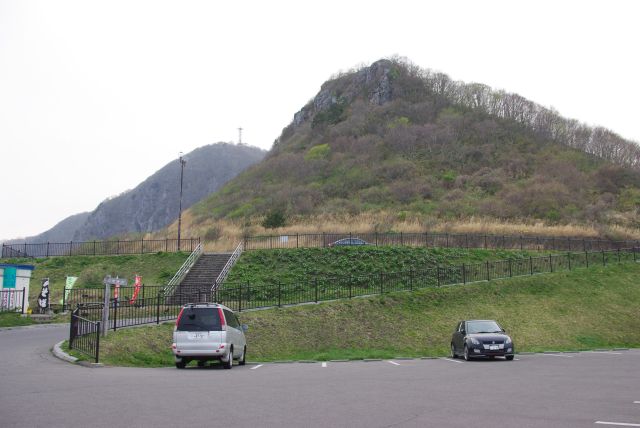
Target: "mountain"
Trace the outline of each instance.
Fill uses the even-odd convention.
[[[453,81],[444,74],[422,69],[405,60],[385,59],[358,70],[340,75],[323,84],[318,94],[294,116],[263,161],[238,176],[217,192],[193,207],[194,225],[214,218],[243,219],[279,212],[292,216],[392,211],[400,215],[410,214],[423,218],[456,219],[480,216],[498,219],[541,220],[550,223],[602,223],[637,227],[640,204],[640,146],[601,127],[592,128],[517,95],[493,90],[486,85]]]
[[[173,160],[133,189],[103,201],[93,212],[74,215],[64,220],[51,229],[39,235],[25,239],[28,242],[58,242],[103,239],[123,234],[152,232],[166,226],[178,217],[180,184],[180,162]],[[265,151],[255,147],[222,143],[218,143],[201,147],[183,156],[186,161],[183,179],[183,195],[182,204],[183,210],[215,191],[243,170],[261,160],[265,155]]]

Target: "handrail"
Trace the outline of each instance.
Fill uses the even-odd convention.
[[[203,251],[201,242],[198,245],[186,260],[170,281],[167,284],[164,289],[164,295],[166,296],[170,295],[179,284],[196,262],[202,254]]]
[[[211,291],[215,291],[218,287],[226,278],[229,272],[239,258],[242,253],[244,249],[244,245],[241,241],[237,246],[233,253],[216,279],[211,287]]]

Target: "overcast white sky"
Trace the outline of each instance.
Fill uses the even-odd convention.
[[[105,198],[130,189],[183,152],[217,141],[237,141],[237,127],[243,126],[243,142],[268,149],[293,116],[333,73],[396,54],[406,57],[422,67],[445,72],[457,80],[480,82],[522,95],[545,106],[554,106],[562,115],[611,129],[626,138],[640,142],[640,121],[638,117],[639,83],[640,1],[561,2],[557,1],[327,1],[308,2],[248,1],[46,1],[0,0],[0,238],[12,238],[40,233],[72,214],[93,209]]]

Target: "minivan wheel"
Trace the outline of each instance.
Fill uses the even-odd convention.
[[[466,361],[470,361],[471,359],[467,345],[465,345],[464,348],[464,358]]]
[[[455,353],[455,349],[453,343],[451,345],[451,350],[450,357],[453,359],[457,358],[457,354]]]
[[[223,365],[224,369],[231,369],[233,366],[233,348],[230,348],[229,352],[228,361],[223,362]]]
[[[508,361],[510,361],[514,359],[514,355],[508,355],[504,357],[506,358],[505,359]]]
[[[246,344],[244,347],[242,356],[240,360],[239,361],[239,365],[243,366],[244,365],[246,364]]]
[[[185,368],[187,363],[185,361],[181,361],[179,362],[175,362],[175,364],[176,368],[180,369],[184,369]]]

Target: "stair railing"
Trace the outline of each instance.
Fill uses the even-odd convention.
[[[202,244],[200,242],[173,277],[164,288],[164,296],[166,297],[171,295],[187,274],[203,253]]]
[[[232,267],[234,266],[237,260],[238,260],[244,249],[244,245],[243,242],[240,242],[220,273],[214,282],[211,288],[212,292],[216,291],[219,286],[223,283]]]

